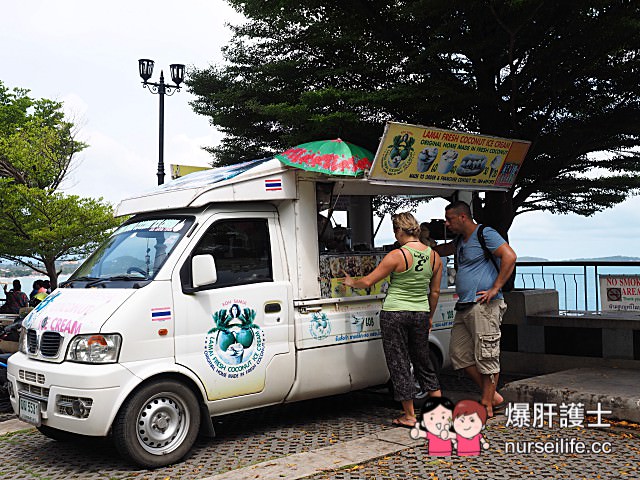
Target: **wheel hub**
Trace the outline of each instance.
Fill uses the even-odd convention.
[[[152,423],[152,427],[157,431],[164,433],[170,424],[170,419],[169,415],[164,412],[159,412],[155,418]]]
[[[137,428],[139,442],[146,450],[152,453],[170,450],[181,442],[188,426],[188,421],[185,417],[185,413],[184,406],[176,402],[174,399],[166,397],[157,397],[150,400],[141,410],[138,417]]]

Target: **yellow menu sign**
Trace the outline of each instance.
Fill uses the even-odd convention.
[[[506,190],[512,186],[532,142],[509,139],[435,128],[388,122],[369,174],[370,179],[448,185],[474,189],[493,189]]]
[[[174,179],[182,177],[186,175],[197,171],[201,171],[211,169],[212,167],[193,166],[176,164],[171,164],[170,166],[171,174],[171,178]]]

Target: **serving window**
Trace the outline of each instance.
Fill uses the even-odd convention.
[[[385,248],[374,248],[373,221],[373,214],[371,206],[371,196],[355,195],[340,195],[335,192],[335,184],[327,183],[319,183],[316,190],[318,227],[320,288],[322,298],[329,298],[373,295],[386,292],[388,285],[388,278],[367,289],[353,289],[344,285],[343,280],[346,273],[357,278],[369,274],[378,264],[386,253]]]

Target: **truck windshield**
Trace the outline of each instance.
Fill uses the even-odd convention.
[[[138,288],[153,279],[179,241],[186,233],[194,222],[193,217],[160,218],[132,219],[118,228],[108,240],[95,251],[69,279],[60,286],[67,287],[89,287],[94,286],[124,288]]]

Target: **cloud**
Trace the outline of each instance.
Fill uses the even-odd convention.
[[[640,197],[632,197],[615,207],[589,217],[582,217],[574,214],[562,215],[553,215],[547,212],[535,212],[518,215],[510,231],[510,241],[520,256],[536,256],[556,260],[583,258],[589,258],[618,255],[631,256],[640,256],[636,244],[632,239],[640,237]]]
[[[63,109],[65,116],[69,118],[77,124],[77,119],[81,119],[85,118],[89,109],[88,103],[78,94],[71,92],[59,99],[63,102]]]
[[[115,205],[122,199],[135,193],[150,189],[156,184],[154,175],[156,170],[156,164],[148,164],[137,152],[133,151],[116,139],[97,131],[88,132],[88,141],[91,145],[88,149],[81,153],[75,166],[63,185],[63,191],[68,194],[74,194],[83,197],[102,197]]]
[[[173,135],[169,140],[169,149],[172,153],[171,158],[175,160],[170,163],[175,163],[187,165],[206,166],[210,166],[212,158],[210,154],[203,150],[203,146],[209,146],[218,143],[223,136],[218,132],[211,131],[211,133],[201,136],[191,136],[183,132]]]

